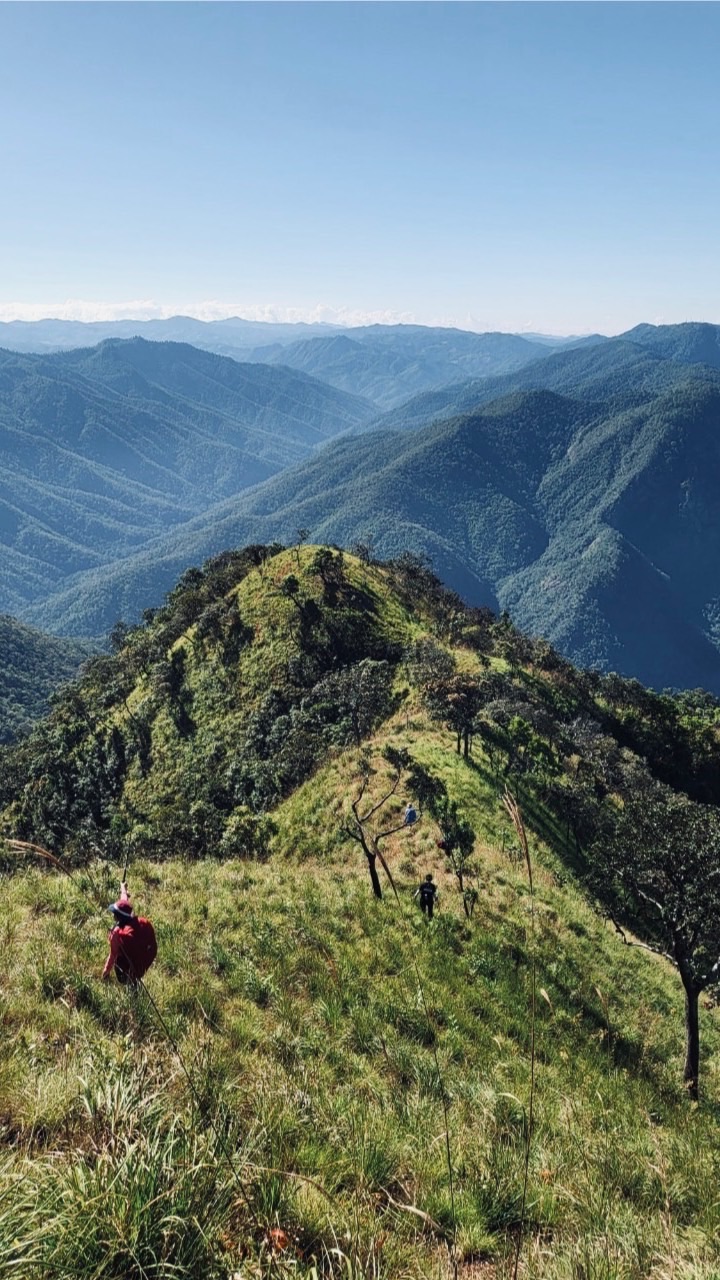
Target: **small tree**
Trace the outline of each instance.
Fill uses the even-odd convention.
[[[326,603],[332,605],[336,603],[338,591],[346,583],[344,560],[342,550],[335,553],[329,548],[321,547],[315,554],[310,565],[310,572],[319,577],[323,585],[323,596]]]
[[[428,637],[423,637],[406,648],[403,655],[410,679],[422,689],[426,691],[451,679],[456,672],[456,660],[447,649],[440,646]]]
[[[530,662],[533,654],[533,642],[516,629],[505,610],[493,625],[491,629],[496,654],[507,662],[511,673],[516,673],[522,665]]]
[[[124,621],[120,619],[115,622],[108,634],[108,640],[112,654],[118,654],[125,646],[131,633],[131,627]]]
[[[720,968],[720,813],[711,806],[699,805],[646,777],[644,786],[636,789],[619,812],[609,802],[605,807],[603,828],[590,850],[588,880],[624,940],[664,956],[677,968],[685,993],[686,1053],[683,1078],[690,1098],[698,1099],[700,1054],[699,997],[703,990],[717,981]],[[633,928],[638,940],[628,939],[623,926]]]
[[[449,862],[457,881],[462,898],[466,918],[470,918],[477,896],[476,891],[467,884],[467,877],[471,871],[470,862],[475,842],[475,833],[469,822],[460,815],[457,804],[445,795],[435,807],[435,817],[441,832],[440,846]]]
[[[300,548],[308,539],[310,535],[310,530],[306,527],[298,527],[296,530],[296,544],[295,551],[297,564],[300,565]]]
[[[518,793],[521,777],[532,776],[545,781],[557,776],[560,771],[560,765],[552,748],[525,718],[519,715],[514,715],[507,728],[509,747],[507,771],[508,776],[515,775]]]
[[[300,590],[300,584],[298,578],[292,574],[286,576],[279,585],[278,590],[279,595],[297,604]]]
[[[426,695],[429,708],[435,718],[443,720],[456,733],[456,744],[458,755],[462,749],[464,758],[468,759],[470,752],[470,740],[479,713],[486,699],[486,694],[481,681],[471,676],[459,674],[429,688]]]
[[[449,799],[444,783],[419,762],[408,757],[409,772],[407,782],[409,790],[416,798],[420,807],[430,813],[437,823],[441,834],[438,844],[447,859],[456,878],[463,901],[463,907],[467,918],[471,917],[477,897],[477,891],[468,885],[467,878],[471,871],[470,861],[475,842],[475,833],[469,822],[460,814],[457,803]]]
[[[351,802],[352,816],[343,829],[346,834],[360,845],[366,857],[373,891],[376,898],[382,899],[382,890],[377,868],[378,859],[389,875],[389,871],[380,847],[380,842],[401,831],[413,829],[406,826],[405,819],[383,828],[381,815],[384,808],[396,793],[406,772],[409,762],[408,753],[387,747],[383,755],[391,766],[393,772],[391,784],[378,801],[363,813],[361,809],[373,772],[368,755],[361,758],[361,783],[357,797]]]
[[[368,537],[360,541],[353,543],[350,548],[351,553],[366,564],[372,563],[374,558],[374,538],[370,534]]]
[[[377,723],[389,714],[393,706],[392,683],[392,669],[387,662],[375,662],[369,658],[362,661],[337,676],[338,692],[344,696],[343,705],[347,707],[354,741],[358,747],[362,740],[370,734]]]
[[[277,591],[277,595],[291,603],[296,611],[295,621],[299,624],[300,632],[302,633],[304,617],[304,603],[300,593],[300,583],[298,579],[293,573],[285,577],[280,584]]]

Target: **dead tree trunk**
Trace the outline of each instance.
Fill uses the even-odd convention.
[[[376,854],[370,853],[366,851],[368,866],[373,892],[376,898],[382,899],[382,891],[376,865]]]
[[[699,1072],[700,1050],[699,1015],[699,989],[689,976],[687,977],[681,973],[685,995],[685,1011],[686,1053],[683,1078],[688,1095],[692,1101],[697,1101],[699,1097]]]

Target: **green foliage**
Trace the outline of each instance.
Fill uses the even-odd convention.
[[[229,1221],[237,1191],[213,1129],[196,1127],[190,1110],[172,1116],[162,1097],[164,1078],[142,1053],[127,1053],[80,1085],[76,1108],[87,1129],[92,1155],[58,1162],[47,1153],[30,1162],[10,1157],[0,1175],[6,1188],[13,1188],[14,1207],[0,1224],[0,1268],[7,1274],[97,1277],[106,1280],[135,1276],[156,1280],[173,1275],[222,1277],[220,1225]],[[14,1228],[16,1234],[12,1250],[6,1231]]]
[[[597,837],[591,848],[586,879],[611,915],[628,924],[653,948],[675,963],[685,989],[687,1048],[684,1078],[691,1095],[697,1099],[700,1067],[698,997],[709,984],[717,983],[720,970],[720,813],[717,808],[698,805],[641,775],[618,813],[617,806],[605,803]]]
[[[405,653],[405,660],[411,680],[422,689],[426,690],[451,678],[456,671],[456,662],[452,654],[445,648],[439,645],[428,636],[415,640]]]
[[[256,840],[237,818],[238,813],[263,814],[307,777],[328,752],[359,744],[395,709],[394,670],[403,648],[397,616],[353,571],[349,575],[337,553],[310,548],[283,553],[281,548],[252,547],[212,559],[201,569],[187,570],[161,609],[152,612],[141,627],[115,629],[115,653],[95,659],[81,683],[58,696],[52,716],[0,769],[0,804],[12,803],[11,831],[82,860],[93,846],[111,850],[124,838],[156,857],[200,857],[206,848],[242,851],[242,856],[257,856],[269,832],[260,823]],[[287,571],[292,561],[302,575]]]
[[[155,921],[161,948],[148,985],[183,1054],[192,1090],[146,999],[92,982],[105,952],[105,927],[70,882],[33,871],[4,882],[4,928],[15,932],[3,989],[5,1025],[18,1030],[0,1045],[0,1106],[6,1138],[0,1172],[0,1260],[21,1275],[127,1278],[139,1267],[156,1280],[239,1274],[322,1276],[366,1275],[369,1255],[382,1276],[424,1280],[444,1275],[453,1223],[442,1146],[442,1090],[449,1099],[459,1266],[470,1273],[479,1252],[501,1272],[517,1231],[527,1119],[527,918],[520,869],[486,851],[484,889],[472,921],[465,920],[455,896],[446,893],[435,932],[422,931],[408,900],[415,877],[398,876],[403,906],[372,902],[364,880],[337,865],[135,864],[131,882],[136,900]],[[672,1248],[677,1270],[696,1265],[707,1275],[719,1264],[716,1181],[720,1155],[711,1102],[689,1110],[677,1086],[677,1000],[668,975],[641,952],[626,952],[570,886],[558,887],[544,862],[538,885],[538,982],[547,994],[538,1019],[538,1090],[530,1185],[530,1225],[522,1263],[530,1273],[561,1280],[581,1258],[611,1256],[631,1274],[641,1259]],[[289,1239],[285,1251],[270,1258],[270,1231],[279,1227]],[[718,1035],[709,1012],[713,1081],[717,1080]],[[414,963],[429,999],[430,1019],[422,1012]],[[107,869],[98,863],[91,872],[110,893]],[[536,1252],[552,1232],[552,1256]]]
[[[649,779],[639,778],[621,808],[606,802],[603,808],[598,835],[590,851],[588,873],[594,891],[622,917],[630,921],[648,942],[675,955],[677,962],[686,965],[689,979],[700,990],[715,980],[720,954],[720,869],[716,852],[720,846],[720,812],[714,807],[698,805]]]
[[[0,669],[0,745],[7,744],[29,732],[33,723],[47,713],[50,697],[60,685],[71,680],[77,674],[82,662],[91,655],[95,646],[87,641],[62,639],[48,636],[7,616],[0,616],[0,651],[2,658]]]
[[[237,806],[230,814],[224,828],[219,849],[221,856],[225,858],[245,858],[263,862],[269,856],[271,840],[277,829],[276,824],[268,816],[255,814],[245,806]]]
[[[24,744],[0,758],[0,799],[7,832],[41,841],[82,861],[94,847],[111,851],[125,838],[157,857],[201,857],[205,848],[220,849],[231,814],[239,808],[260,815],[272,809],[332,754],[365,741],[399,708],[401,672],[432,713],[451,728],[466,759],[487,760],[496,786],[522,786],[526,800],[551,808],[555,829],[572,837],[577,853],[592,840],[603,798],[625,788],[619,753],[629,750],[646,760],[652,776],[706,802],[718,801],[718,702],[709,695],[655,695],[632,681],[577,672],[545,645],[524,639],[505,617],[493,622],[462,606],[412,554],[384,566],[366,564],[326,548],[298,547],[286,552],[257,545],[215,557],[202,568],[187,571],[162,606],[139,627],[115,630],[115,653],[93,658],[81,683],[58,696],[51,716]]]
[[[428,707],[435,719],[443,720],[456,736],[456,748],[459,755],[462,743],[464,757],[468,759],[470,752],[470,740],[475,730],[476,723],[487,696],[487,685],[472,675],[459,674],[439,682],[428,685],[425,696]]]
[[[718,703],[708,695],[654,695],[635,682],[576,671],[545,644],[524,638],[506,618],[480,619],[434,578],[426,564],[409,552],[386,566],[366,563],[327,548],[254,546],[187,571],[161,608],[150,613],[141,627],[115,629],[113,654],[95,657],[80,682],[56,696],[52,714],[27,740],[0,758],[1,829],[10,836],[41,843],[79,865],[100,854],[123,861],[125,850],[159,859],[223,857],[263,860],[285,836],[275,813],[306,781],[349,748],[359,749],[392,722],[404,702],[406,727],[423,706],[453,731],[461,768],[474,771],[499,793],[508,785],[520,796],[528,824],[577,869],[586,865],[589,847],[603,835],[608,813],[631,814],[636,790],[669,783],[687,795],[688,813],[696,820],[698,799],[718,800]],[[465,787],[451,795],[439,769],[403,744],[386,738],[381,751],[392,770],[387,809],[365,830],[362,805],[354,820],[333,819],[334,842],[344,830],[361,842],[376,896],[381,897],[377,843],[403,824],[395,808],[402,783],[440,826],[440,842],[470,915],[476,899],[475,827],[468,816]],[[316,852],[318,811],[308,834],[289,841],[302,857]],[[607,874],[605,888],[621,898],[613,876]],[[363,788],[373,777],[359,762]]]

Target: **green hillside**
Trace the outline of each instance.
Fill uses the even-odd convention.
[[[8,843],[2,873],[5,950],[0,1051],[0,1275],[108,1280],[252,1277],[510,1277],[518,1247],[522,1275],[536,1277],[711,1277],[720,1266],[718,1205],[720,1042],[711,985],[701,1005],[700,1102],[689,1102],[683,1087],[683,999],[679,973],[664,959],[628,944],[593,905],[599,897],[629,942],[658,943],[659,921],[597,877],[629,823],[662,813],[717,827],[720,708],[708,695],[656,696],[631,681],[583,673],[487,611],[467,609],[411,556],[383,565],[313,546],[282,550],[255,546],[187,573],[159,612],[115,642],[26,741],[0,755],[0,807],[6,837],[42,843],[73,875]],[[134,902],[156,923],[161,953],[138,997],[100,981],[107,916],[126,858]],[[696,936],[712,947],[713,875],[701,886],[691,859],[672,865],[689,889],[705,893]],[[411,893],[429,869],[440,887],[440,913],[423,919]],[[518,834],[501,802],[506,787],[518,796],[527,831],[532,894]],[[356,815],[381,874],[381,899],[373,894]],[[639,867],[661,851],[635,838],[632,863]],[[421,812],[416,825],[401,825],[409,798]]]
[[[5,744],[29,731],[32,724],[48,711],[50,695],[76,676],[81,665],[92,653],[93,647],[90,643],[77,640],[66,640],[46,635],[7,616],[0,615],[0,744]]]

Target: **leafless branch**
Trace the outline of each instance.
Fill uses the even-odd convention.
[[[664,920],[666,917],[666,908],[660,903],[643,890],[638,887],[636,889],[638,896],[655,908]]]
[[[635,939],[630,939],[614,917],[608,917],[625,945],[640,948],[667,959],[670,963],[675,964],[673,956],[659,948]]]
[[[396,792],[400,783],[402,774],[398,773],[391,788],[364,816],[360,821],[364,823],[368,821]]]
[[[413,824],[408,824],[404,821],[398,825],[378,833],[375,839],[376,842],[399,832],[405,829],[409,829],[409,825],[415,825]]]

